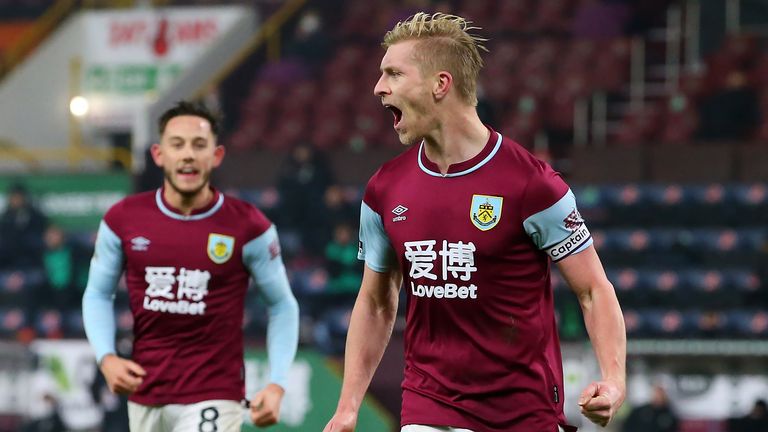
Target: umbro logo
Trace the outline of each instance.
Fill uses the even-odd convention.
[[[393,213],[398,216],[402,215],[402,214],[408,210],[408,208],[402,205],[399,205],[393,209],[392,212]]]
[[[408,208],[402,205],[399,205],[393,209],[391,212],[397,216],[392,219],[393,223],[394,222],[406,220],[406,216],[402,216],[407,210],[408,212]]]
[[[151,244],[150,240],[142,236],[139,236],[134,238],[130,241],[132,245],[131,249],[135,251],[144,251],[148,250],[148,246]]]

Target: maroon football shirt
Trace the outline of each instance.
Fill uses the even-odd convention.
[[[128,399],[146,405],[189,403],[215,399],[240,400],[244,397],[243,355],[243,334],[242,329],[245,294],[249,285],[250,274],[243,262],[242,247],[269,229],[271,223],[259,210],[244,202],[217,192],[210,205],[184,216],[162,199],[162,192],[158,190],[128,197],[111,208],[103,220],[119,238],[125,260],[125,274],[131,310],[134,317],[134,340],[133,359],[147,371],[143,385]]]
[[[555,432],[558,424],[568,427],[563,413],[562,366],[550,278],[550,257],[558,259],[587,248],[592,241],[575,206],[574,197],[560,175],[517,144],[492,131],[488,143],[476,158],[451,166],[447,175],[440,174],[437,166],[425,157],[422,146],[416,145],[383,166],[370,180],[363,200],[360,255],[373,270],[382,271],[398,264],[404,276],[403,288],[407,293],[404,379],[401,423],[459,427],[481,432]]]

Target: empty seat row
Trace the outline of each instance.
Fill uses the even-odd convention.
[[[678,291],[683,291],[688,295],[698,291],[703,293],[726,292],[733,296],[737,296],[741,293],[752,293],[761,288],[761,282],[760,275],[753,270],[745,268],[724,270],[714,269],[687,269],[683,268],[669,269],[607,268],[606,273],[616,290],[621,293],[631,292],[654,291],[666,293]],[[555,290],[567,288],[565,281],[555,272],[552,282]]]
[[[764,338],[768,333],[768,313],[756,310],[706,311],[698,310],[682,311],[674,309],[630,309],[623,311],[628,335],[632,337],[685,338],[725,338],[729,337],[752,338]]]

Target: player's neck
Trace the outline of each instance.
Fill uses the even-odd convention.
[[[439,125],[433,133],[424,138],[426,155],[428,159],[437,165],[441,173],[446,174],[450,165],[470,160],[482,151],[488,141],[490,132],[479,118],[474,107],[469,108],[447,113],[438,121]]]
[[[166,202],[175,209],[184,215],[189,215],[195,210],[205,207],[210,204],[214,194],[209,184],[207,184],[200,190],[193,194],[184,194],[178,191],[166,182],[163,189],[163,197]]]

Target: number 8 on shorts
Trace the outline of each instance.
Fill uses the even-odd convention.
[[[201,420],[199,424],[198,432],[218,432],[218,428],[216,422],[219,417],[219,411],[214,407],[209,407],[201,410]]]

